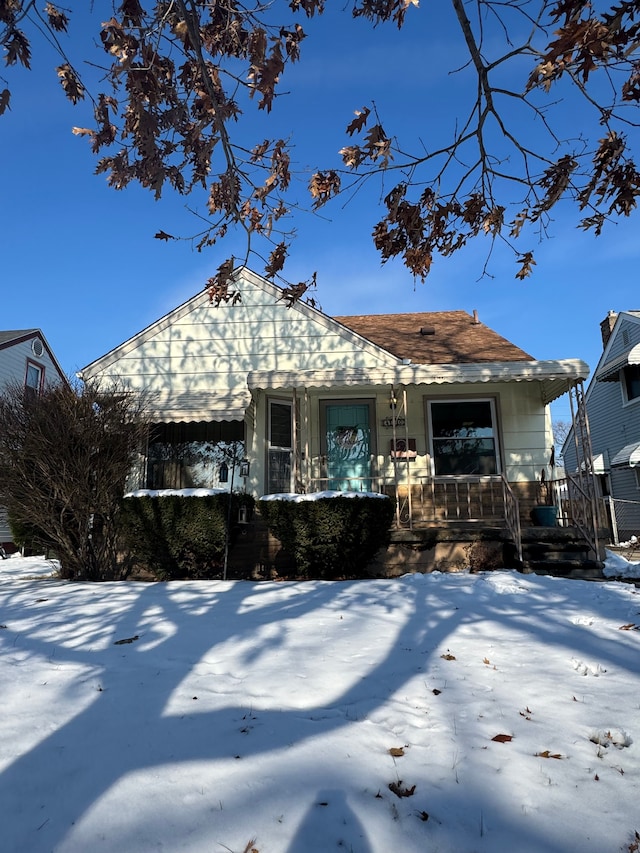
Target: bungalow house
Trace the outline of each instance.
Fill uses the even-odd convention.
[[[53,382],[66,381],[65,375],[40,329],[0,331],[0,393],[9,383],[19,383],[37,395],[47,383]],[[0,506],[0,544],[8,550],[11,544],[12,536],[5,509]]]
[[[275,493],[332,490],[382,491],[397,499],[397,528],[469,523],[507,528],[519,552],[521,523],[526,525],[553,442],[548,404],[562,393],[580,391],[589,368],[580,360],[538,361],[482,323],[475,312],[453,311],[409,314],[330,317],[303,301],[288,306],[281,289],[246,268],[240,268],[229,285],[230,301],[212,305],[206,289],[81,370],[82,380],[113,381],[148,394],[153,425],[135,486],[152,488],[220,485],[220,466],[202,450],[223,442],[242,442],[242,465],[234,466],[230,482],[258,496]]]
[[[603,515],[609,526],[611,538],[615,543],[628,540],[632,534],[640,537],[640,310],[610,311],[601,324],[603,351],[585,395],[586,410],[589,418],[594,470],[597,482],[597,494],[602,499],[605,511]],[[567,470],[576,470],[577,466],[574,437],[575,432],[572,428],[565,443],[563,454]]]

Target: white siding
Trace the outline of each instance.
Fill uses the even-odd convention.
[[[276,289],[259,286],[249,278],[237,285],[243,296],[240,305],[210,305],[207,293],[203,293],[82,371],[83,378],[100,377],[120,380],[130,387],[180,398],[203,392],[224,396],[246,389],[246,375],[253,370],[305,370],[325,368],[372,367],[396,363],[397,359],[385,354],[319,313],[301,304],[288,309],[283,301],[276,301]]]

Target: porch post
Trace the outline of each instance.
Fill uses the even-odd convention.
[[[308,388],[306,386],[303,390],[304,394],[303,417],[305,439],[304,448],[305,469],[306,473],[304,487],[306,492],[311,481],[311,462],[309,436],[310,431],[309,400]]]
[[[409,452],[409,441],[408,418],[407,395],[406,386],[402,386],[403,396],[403,404],[405,428],[405,459],[406,475],[408,494],[409,529],[413,530],[412,488],[412,484],[410,471],[411,463]]]
[[[392,423],[392,438],[394,451],[392,455],[394,475],[394,483],[396,506],[396,526],[400,529],[400,512],[399,489],[398,464],[397,457],[395,450],[397,441],[396,419],[397,401],[394,386],[390,385],[390,403]]]
[[[296,388],[292,387],[292,422],[293,466],[293,477],[294,487],[297,493],[300,484],[300,464],[298,444],[299,428],[298,403]]]

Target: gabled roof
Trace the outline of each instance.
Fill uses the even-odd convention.
[[[5,349],[32,339],[38,338],[42,342],[43,346],[59,375],[62,380],[67,381],[67,377],[59,363],[40,328],[30,328],[32,329],[14,330],[0,330],[0,350]]]
[[[25,339],[40,331],[37,329],[29,329],[25,330],[14,330],[0,331],[0,345],[15,343]]]
[[[625,319],[629,320],[633,323],[640,321],[640,311],[636,310],[622,311],[617,315],[615,323],[594,375],[594,379],[598,381],[618,381],[620,370],[627,366],[640,364],[640,343],[617,355],[611,353],[615,353],[614,344]]]
[[[334,319],[401,359],[409,359],[416,364],[455,364],[524,361],[532,361],[533,357],[482,323],[464,310],[434,312],[351,316],[339,316]]]

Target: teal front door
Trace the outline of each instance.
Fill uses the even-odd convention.
[[[370,491],[372,487],[371,480],[371,444],[370,407],[368,403],[327,404],[325,408],[326,464],[329,489],[343,491]]]

